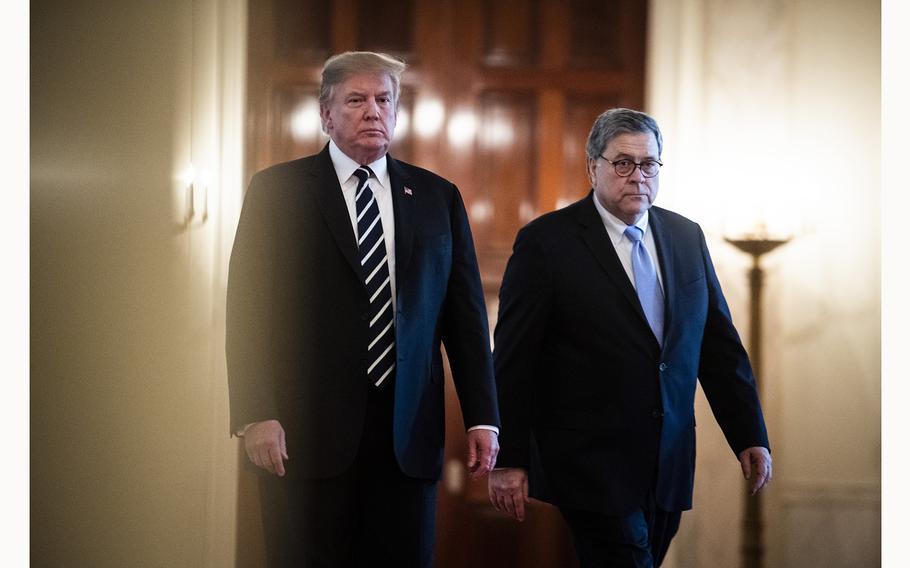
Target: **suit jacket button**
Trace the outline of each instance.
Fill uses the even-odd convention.
[[[651,414],[652,418],[657,419],[661,418],[663,416],[663,412],[662,411],[658,409],[654,409]]]
[[[662,362],[661,364],[660,362],[659,369],[661,371],[665,371],[668,367],[668,365],[666,363]]]

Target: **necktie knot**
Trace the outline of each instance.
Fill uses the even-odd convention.
[[[638,227],[633,225],[634,226],[629,226],[625,229],[624,233],[633,243],[640,242],[643,237],[643,233],[642,229]]]
[[[361,187],[369,178],[373,176],[373,172],[371,170],[368,166],[361,166],[352,174],[357,177],[359,181],[358,187]]]

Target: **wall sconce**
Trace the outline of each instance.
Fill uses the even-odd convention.
[[[198,217],[199,225],[206,223],[209,217],[208,206],[208,197],[210,181],[210,176],[206,170],[197,171],[192,162],[180,177],[185,195],[185,211],[183,219],[183,228],[190,228]],[[197,208],[197,199],[201,200]]]

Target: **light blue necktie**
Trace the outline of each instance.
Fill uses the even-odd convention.
[[[646,318],[659,344],[663,342],[664,308],[663,294],[657,276],[654,264],[647,250],[642,241],[644,231],[636,226],[628,226],[623,233],[632,243],[632,249],[631,258],[636,291]]]

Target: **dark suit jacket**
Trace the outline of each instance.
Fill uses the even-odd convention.
[[[633,286],[623,268],[589,193],[585,199],[535,220],[519,232],[502,284],[494,354],[502,423],[498,467],[515,466],[531,469],[531,494],[560,506],[623,516],[645,502],[649,489],[655,487],[657,504],[666,511],[691,509],[695,459],[694,397],[698,378],[731,448],[737,453],[750,446],[769,446],[750,364],[733,324],[699,225],[657,206],[650,209],[649,225],[655,237],[665,293],[665,335],[662,349],[648,326]]]
[[[246,195],[231,257],[227,298],[227,355],[232,431],[248,423],[277,418],[286,430],[289,464],[305,477],[327,477],[340,474],[352,464],[360,441],[369,387],[366,377],[369,300],[359,272],[359,256],[349,214],[326,146],[320,154],[270,167],[254,176]],[[439,343],[445,342],[466,425],[499,425],[485,306],[471,233],[461,196],[453,184],[426,170],[388,158],[395,219],[396,295],[395,322],[397,361],[394,383],[394,450],[403,473],[413,477],[437,480],[441,472],[444,438],[444,376]]]

